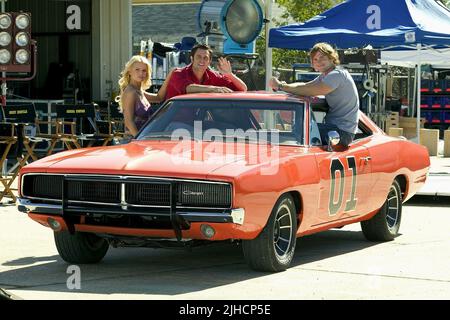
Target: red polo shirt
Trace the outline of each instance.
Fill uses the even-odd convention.
[[[208,68],[205,72],[202,79],[199,81],[193,72],[192,67],[192,63],[187,66],[182,68],[178,68],[174,70],[171,77],[169,82],[165,99],[166,100],[178,95],[186,94],[186,86],[193,84],[206,85],[226,87],[234,91],[241,91],[228,79],[223,75]]]

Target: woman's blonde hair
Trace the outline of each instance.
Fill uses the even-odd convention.
[[[316,53],[320,51],[321,53],[325,55],[332,61],[334,65],[339,65],[340,63],[339,57],[337,52],[333,48],[330,44],[322,42],[323,43],[318,43],[314,45],[314,46],[309,53],[310,58],[312,63],[312,61]]]
[[[146,64],[147,70],[147,75],[145,79],[141,84],[141,90],[147,90],[151,85],[151,69],[152,71],[151,65],[147,58],[142,56],[136,55],[131,57],[131,59],[126,63],[124,68],[120,75],[119,81],[118,82],[120,90],[120,95],[115,98],[115,100],[119,105],[119,110],[122,111],[122,103],[121,98],[123,94],[125,89],[130,83],[130,71],[134,63],[138,62]]]

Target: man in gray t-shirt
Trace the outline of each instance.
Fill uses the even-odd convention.
[[[349,72],[343,69],[336,68],[327,74],[320,75],[315,81],[320,81],[334,90],[324,96],[329,106],[329,110],[325,118],[325,122],[328,124],[334,124],[340,129],[347,132],[355,134],[357,129],[358,121],[359,100],[356,86]]]
[[[338,68],[339,60],[337,53],[329,44],[323,43],[317,43],[310,52],[311,63],[315,70],[321,72],[321,75],[314,80],[307,83],[297,83],[287,84],[275,78],[270,79],[270,86],[275,89],[303,96],[310,96],[325,95],[329,108],[324,123],[318,125],[321,137],[325,143],[328,139],[328,131],[334,130],[338,132],[341,138],[339,144],[346,147],[352,142],[357,129],[358,123],[359,98],[356,86],[350,74],[346,70]]]

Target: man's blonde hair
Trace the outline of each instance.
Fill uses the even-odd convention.
[[[321,51],[320,52],[325,55],[332,61],[334,65],[339,65],[340,63],[339,57],[337,52],[336,51],[330,44],[322,42],[323,43],[318,43],[314,45],[314,46],[309,53],[310,58],[312,63],[312,61],[317,52]]]
[[[147,58],[139,55],[136,55],[131,57],[129,61],[126,63],[124,68],[120,75],[119,81],[118,82],[120,90],[120,95],[115,98],[115,101],[119,103],[119,110],[122,111],[122,103],[121,98],[123,94],[125,89],[130,83],[130,71],[133,65],[138,62],[146,64],[147,70],[147,76],[141,84],[141,90],[145,90],[151,87],[151,72],[152,70],[151,65]]]

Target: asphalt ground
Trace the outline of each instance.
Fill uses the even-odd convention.
[[[125,299],[196,300],[225,299],[277,300],[386,299],[450,299],[450,198],[415,197],[404,206],[400,236],[391,242],[377,243],[365,241],[359,223],[298,239],[296,252],[291,268],[284,272],[276,273],[263,273],[250,270],[245,263],[240,245],[227,243],[218,243],[186,250],[135,248],[111,248],[102,262],[94,265],[79,265],[79,282],[73,282],[73,269],[60,258],[55,247],[51,230],[34,222],[24,214],[17,211],[15,205],[0,205],[0,287],[21,299]]]

